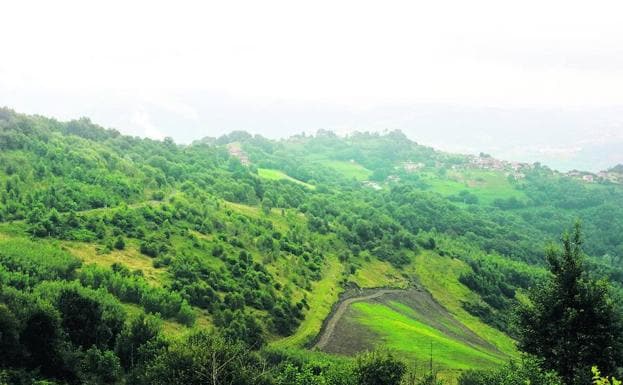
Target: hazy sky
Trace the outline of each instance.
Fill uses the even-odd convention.
[[[416,140],[450,150],[487,151],[522,159],[584,151],[596,142],[619,143],[613,152],[623,154],[623,2],[619,1],[335,1],[165,1],[15,1],[3,1],[0,25],[0,104],[23,112],[49,115],[64,119],[86,116],[105,126],[112,126],[126,133],[157,138],[169,135],[184,143],[208,135],[215,136],[237,128],[274,137],[325,128],[341,131],[401,128]],[[553,141],[561,135],[570,134],[559,143]],[[615,155],[605,163],[622,160]]]

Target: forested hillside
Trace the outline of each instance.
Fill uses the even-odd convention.
[[[527,301],[528,290],[549,276],[545,249],[578,219],[582,223],[586,264],[590,277],[607,278],[617,296],[623,286],[623,187],[614,180],[583,180],[564,175],[541,165],[504,162],[483,154],[477,157],[444,153],[415,143],[400,132],[353,134],[343,138],[325,130],[275,141],[238,131],[216,138],[204,138],[187,145],[126,136],[83,119],[66,122],[0,109],[0,384],[68,383],[73,384],[222,384],[363,384],[367,369],[381,364],[396,375],[408,370],[414,381],[426,376],[431,356],[441,379],[454,382],[461,372],[474,368],[497,368],[518,356],[514,309]],[[380,348],[390,349],[391,354],[362,352]],[[332,324],[325,345],[318,341]]]

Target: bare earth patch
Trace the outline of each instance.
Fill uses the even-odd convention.
[[[480,337],[460,322],[445,308],[434,299],[429,292],[421,288],[399,289],[363,289],[351,290],[345,294],[326,320],[313,348],[327,352],[348,355],[354,355],[360,352],[374,348],[381,337],[364,325],[357,321],[358,316],[357,312],[351,305],[358,302],[375,303],[382,304],[405,316],[416,320],[436,329],[447,336],[466,345],[503,355],[495,346]]]

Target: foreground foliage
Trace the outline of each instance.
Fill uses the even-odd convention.
[[[597,281],[588,277],[583,265],[582,242],[579,223],[573,234],[564,234],[562,252],[550,248],[547,256],[552,278],[543,283],[530,292],[530,302],[519,311],[519,345],[522,350],[541,358],[545,368],[558,372],[566,384],[585,384],[590,382],[590,369],[595,364],[608,375],[615,374],[623,361],[623,320],[605,281]]]
[[[533,385],[564,385],[559,376],[554,371],[546,371],[542,369],[542,362],[533,358],[525,357],[519,362],[511,362],[499,370],[491,371],[468,371],[463,373],[458,380],[459,385],[524,385],[528,384]]]

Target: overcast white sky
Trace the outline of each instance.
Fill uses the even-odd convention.
[[[542,116],[556,133],[580,114],[585,123],[575,143],[606,135],[623,140],[623,120],[620,114],[623,102],[623,2],[619,1],[336,1],[62,1],[15,1],[2,1],[0,24],[0,103],[22,112],[50,115],[63,119],[86,115],[99,123],[136,135],[158,137],[169,134],[181,142],[242,128],[273,137],[324,127],[336,130],[402,128],[415,139],[449,149],[492,145],[483,150],[522,145],[545,146],[547,141],[504,143],[506,135],[495,135],[509,123],[526,120],[518,129],[537,135],[548,129],[539,118],[525,118],[524,111]],[[486,138],[475,143],[455,142],[456,132]],[[472,111],[458,116],[450,126],[446,120],[458,109]],[[499,121],[488,116],[492,108],[507,117]],[[421,120],[421,115],[440,117]]]

